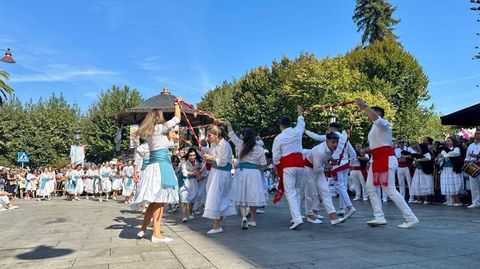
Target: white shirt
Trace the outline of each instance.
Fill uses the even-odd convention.
[[[273,143],[272,150],[273,163],[277,166],[280,162],[281,157],[286,156],[293,153],[302,153],[302,139],[303,133],[305,129],[305,122],[303,116],[298,116],[297,125],[294,129],[290,127],[283,130],[280,134],[276,136]]]
[[[412,154],[416,153],[411,147],[403,146],[404,147],[399,147],[395,148],[395,155],[397,159],[401,158],[401,153],[402,151],[406,151],[412,153]]]
[[[150,151],[167,148],[170,148],[172,145],[171,141],[166,136],[170,130],[178,124],[180,123],[180,119],[176,117],[173,117],[172,119],[163,124],[159,124],[155,126],[154,134],[146,139],[149,147]]]
[[[328,147],[325,141],[322,143],[312,148],[306,158],[307,160],[313,164],[313,170],[317,172],[320,171],[324,171],[325,166],[332,157],[332,152]]]
[[[267,164],[265,154],[263,147],[259,146],[257,142],[259,142],[257,140],[256,144],[250,152],[245,156],[244,155],[242,159],[238,159],[236,163],[245,162],[253,163],[258,165],[263,166]],[[235,147],[238,152],[238,158],[240,158],[240,154],[243,147],[244,142],[245,141],[241,140],[233,131],[228,134]]]
[[[480,143],[474,143],[476,142],[472,143],[468,146],[466,154],[466,158],[465,161],[475,161],[475,162],[479,161],[479,159],[474,157],[470,156],[470,154],[479,154],[480,152]]]
[[[132,176],[134,171],[133,166],[127,166],[123,168],[122,171],[122,175],[127,177],[131,177]]]
[[[388,146],[392,147],[392,129],[390,123],[386,120],[380,117],[376,120],[375,120],[370,131],[368,135],[368,138],[370,150],[385,146]]]
[[[215,158],[215,162],[217,166],[226,166],[226,165],[231,163],[232,159],[232,149],[230,145],[226,140],[222,138],[217,144],[212,143],[209,151],[210,151],[209,155],[213,156]]]
[[[97,169],[93,170],[94,169],[88,169],[86,172],[86,176],[91,177],[98,177],[99,175],[99,171]]]
[[[144,160],[148,160],[150,155],[149,148],[147,143],[144,143],[137,147],[135,151],[134,164],[139,169],[142,167],[143,163]]]
[[[332,158],[338,160],[343,151],[343,155],[342,159],[343,163],[349,159],[353,161],[357,158],[357,155],[354,148],[353,147],[350,143],[351,142],[347,142],[347,135],[345,135],[337,131],[335,133],[339,136],[339,140],[338,145],[336,149],[332,154]],[[310,137],[315,140],[322,142],[326,141],[326,135],[319,135],[309,131],[304,132]],[[344,151],[344,149],[346,143],[346,147]]]
[[[455,149],[454,147],[452,151],[452,147],[451,149],[450,147],[451,151],[447,153],[445,150],[441,150],[443,151],[439,154],[441,155],[446,159],[448,159],[450,157],[457,157],[461,155],[460,149],[457,147],[455,147]]]

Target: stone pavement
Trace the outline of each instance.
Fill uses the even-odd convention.
[[[0,212],[0,269],[23,268],[86,268],[90,269],[103,268],[117,269],[124,268],[326,268],[480,268],[480,222],[480,210],[474,209],[444,207],[437,205],[412,205],[413,209],[422,222],[410,230],[403,230],[396,227],[402,220],[400,213],[391,202],[384,204],[388,225],[375,228],[366,227],[365,222],[371,218],[372,212],[369,202],[354,202],[359,212],[344,224],[334,227],[326,223],[318,225],[306,223],[296,231],[289,231],[289,214],[284,200],[279,206],[268,205],[266,214],[259,215],[258,227],[240,230],[240,217],[229,217],[224,224],[224,233],[207,237],[206,232],[210,227],[210,221],[199,217],[185,224],[179,223],[180,215],[167,215],[162,231],[176,241],[168,244],[153,244],[147,239],[136,240],[135,236],[142,217],[138,212],[130,210],[128,206],[116,201],[100,202],[89,200],[72,202],[58,198],[45,202],[14,200],[20,209]]]

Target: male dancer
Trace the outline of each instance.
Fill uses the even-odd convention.
[[[398,166],[398,162],[393,149],[392,138],[392,129],[389,122],[383,118],[384,114],[384,110],[379,107],[374,107],[370,108],[364,101],[359,99],[355,101],[359,108],[365,111],[370,121],[372,121],[373,125],[368,135],[369,146],[373,161],[368,173],[367,186],[367,190],[374,213],[375,219],[367,222],[368,225],[373,226],[384,225],[387,223],[384,216],[380,199],[375,191],[377,186],[382,186],[383,190],[399,209],[402,213],[405,219],[404,223],[397,226],[400,228],[409,228],[418,223],[419,221],[395,187],[395,172]]]
[[[304,172],[304,165],[302,151],[302,138],[305,128],[305,124],[303,114],[304,109],[300,106],[297,106],[297,110],[298,116],[296,128],[291,128],[291,122],[289,118],[285,117],[279,121],[279,125],[281,133],[275,137],[272,148],[273,160],[274,165],[276,165],[280,181],[279,182],[279,186],[273,202],[276,203],[280,200],[283,190],[287,199],[293,223],[290,227],[291,231],[303,224],[302,217],[300,211],[300,198],[299,189]]]
[[[345,217],[348,218],[352,216],[357,210],[353,206],[347,191],[348,172],[349,172],[350,163],[349,159],[352,160],[356,159],[357,157],[355,150],[350,143],[346,140],[349,138],[345,135],[340,133],[340,125],[335,122],[329,124],[329,132],[334,132],[339,138],[338,146],[333,153],[332,158],[338,162],[338,164],[332,168],[332,176],[335,177],[334,183],[336,191],[339,195],[339,207],[344,210],[347,209]],[[326,135],[319,135],[309,131],[306,131],[306,134],[313,139],[322,142],[326,140]]]

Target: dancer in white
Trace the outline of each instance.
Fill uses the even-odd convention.
[[[412,148],[406,145],[406,141],[402,138],[398,138],[397,141],[398,145],[395,149],[395,155],[398,160],[399,164],[397,171],[397,176],[399,184],[400,193],[405,200],[406,190],[405,181],[409,189],[409,203],[413,202],[414,195],[412,191],[413,189],[411,185],[412,180],[411,169],[412,163],[411,159],[406,158],[408,155],[416,153]]]
[[[236,211],[230,196],[231,194],[231,184],[232,178],[231,173],[232,149],[229,143],[224,139],[220,129],[216,125],[211,125],[208,129],[207,137],[211,145],[209,153],[205,153],[204,157],[207,162],[212,163],[212,168],[209,173],[207,181],[206,192],[206,199],[203,217],[208,218],[213,220],[213,228],[206,233],[208,234],[214,234],[224,232],[220,221],[225,217],[231,215],[235,215]]]
[[[226,122],[229,137],[234,144],[239,153],[236,168],[232,189],[233,202],[240,207],[240,213],[242,217],[241,228],[248,229],[248,226],[256,227],[256,222],[257,208],[266,205],[266,198],[264,192],[264,182],[262,174],[262,170],[266,168],[267,163],[263,147],[258,145],[256,139],[257,133],[252,129],[246,128],[243,133],[243,139],[238,138],[232,128],[230,122]],[[250,207],[251,216],[250,221],[247,220],[247,207]]]
[[[463,188],[463,160],[460,149],[456,143],[454,137],[448,137],[445,142],[445,148],[442,149],[438,157],[438,160],[442,169],[440,176],[440,180],[441,194],[445,196],[446,200],[445,205],[450,206],[454,206],[458,207],[463,205],[460,200],[459,195]]]
[[[331,156],[338,163],[331,169],[331,174],[334,179],[335,188],[339,196],[339,208],[346,211],[345,217],[348,218],[352,216],[357,210],[353,206],[347,191],[348,174],[350,165],[350,160],[354,160],[357,158],[355,150],[348,140],[348,135],[340,133],[340,125],[335,122],[329,123],[329,132],[335,132],[339,137],[338,146]],[[306,134],[313,139],[322,142],[326,141],[326,136],[318,135],[306,130]]]
[[[81,178],[83,176],[82,163],[81,165],[80,163],[75,165],[75,169],[69,172],[68,176],[67,181],[66,189],[69,194],[70,199],[71,201],[80,200],[78,196],[79,195],[83,192],[83,182]]]
[[[400,228],[409,228],[418,223],[419,221],[395,187],[395,172],[398,166],[398,162],[394,153],[392,141],[392,129],[389,122],[383,118],[384,114],[384,110],[379,107],[370,108],[363,100],[357,100],[356,103],[360,109],[364,110],[370,121],[372,121],[373,125],[368,135],[369,146],[373,161],[368,173],[367,186],[367,190],[374,213],[375,219],[367,222],[368,225],[373,226],[384,225],[387,223],[382,209],[382,204],[379,197],[375,191],[377,186],[382,186],[382,189],[401,211],[405,219],[404,223],[398,226]]]
[[[297,112],[298,116],[297,121],[297,125],[295,128],[291,128],[291,123],[290,119],[286,117],[282,118],[279,122],[281,133],[275,137],[272,148],[273,162],[277,167],[279,182],[278,188],[274,198],[274,203],[278,203],[284,192],[288,202],[290,211],[294,223],[290,227],[291,231],[303,224],[303,222],[300,210],[301,204],[299,191],[304,172],[304,165],[302,151],[302,138],[305,128],[305,123],[303,115],[303,109],[301,106],[297,106]]]
[[[467,149],[466,155],[465,162],[472,162],[477,164],[477,166],[480,166],[480,130],[477,129],[474,136],[474,142],[469,145]],[[472,204],[467,208],[471,209],[480,207],[480,175],[476,177],[469,176],[471,186]]]
[[[55,176],[55,172],[54,172],[52,167],[47,165],[42,173],[41,172],[39,186],[37,193],[38,201],[45,200],[49,200],[51,199],[50,195],[54,192]]]
[[[186,154],[183,158],[184,160],[180,164],[181,168],[181,172],[183,180],[183,186],[180,187],[180,193],[182,213],[183,217],[181,222],[185,222],[189,220],[194,219],[193,210],[194,201],[197,199],[198,193],[198,182],[204,180],[206,176],[205,169],[203,161],[201,157],[197,152],[195,148],[189,148]]]
[[[172,145],[167,136],[171,128],[180,123],[181,112],[180,107],[181,98],[177,98],[174,105],[175,108],[174,117],[165,123],[162,111],[155,109],[150,111],[145,118],[137,132],[138,137],[146,140],[148,144],[150,154],[149,159],[149,163],[143,172],[141,181],[138,184],[133,203],[134,206],[142,206],[147,203],[150,203],[143,219],[149,221],[153,217],[153,233],[151,240],[153,243],[170,242],[174,240],[161,234],[160,225],[163,215],[164,205],[178,202],[178,182],[173,169],[169,149]],[[145,234],[146,227],[142,226],[142,230],[137,235],[142,238]]]
[[[325,174],[325,168],[331,169],[331,164],[329,163],[332,159],[332,154],[338,146],[339,136],[334,131],[326,135],[326,141],[312,148],[304,160],[305,164],[305,171],[304,180],[310,181],[314,182],[313,187],[315,196],[320,196],[323,204],[331,221],[331,225],[336,225],[345,221],[347,218],[338,218],[332,200]],[[309,214],[309,218],[312,219],[310,216],[313,215],[314,200],[312,196],[307,196],[306,202],[307,214]],[[323,223],[319,220],[311,222],[316,224]]]
[[[355,146],[355,150],[357,154],[357,159],[351,160],[350,165],[350,174],[355,190],[355,197],[353,200],[359,200],[368,201],[368,195],[366,189],[367,169],[367,165],[370,159],[368,153],[367,155],[364,149],[363,149],[361,144],[357,143]]]
[[[125,198],[125,204],[127,204],[132,201],[131,200],[133,196],[132,195],[134,191],[135,187],[135,183],[133,179],[134,169],[132,160],[127,161],[127,166],[126,166],[122,169],[123,183],[122,190],[122,194]]]
[[[95,165],[92,164],[85,173],[84,180],[84,190],[86,194],[86,199],[88,200],[90,194],[94,194],[96,189],[100,187],[96,187],[97,183],[99,186],[99,175]]]

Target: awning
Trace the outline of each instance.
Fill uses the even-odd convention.
[[[441,124],[444,125],[449,125],[472,126],[480,126],[480,103],[475,105],[474,105],[447,115],[441,117]]]

